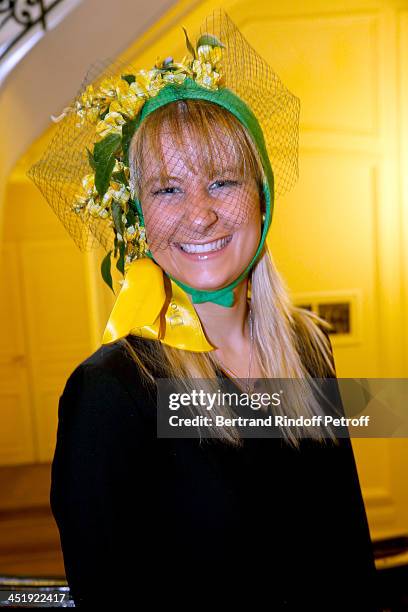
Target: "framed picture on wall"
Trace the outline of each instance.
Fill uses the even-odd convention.
[[[343,345],[352,344],[360,342],[361,332],[361,290],[350,290],[348,291],[324,292],[296,293],[292,296],[296,306],[314,312],[332,326],[329,332],[333,344]]]

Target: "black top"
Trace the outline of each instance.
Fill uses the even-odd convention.
[[[156,399],[154,391],[142,385],[139,370],[120,343],[103,346],[77,367],[69,378],[59,403],[59,420],[56,449],[52,466],[51,507],[59,529],[67,579],[76,606],[104,603],[139,603],[144,596],[153,604],[159,603],[195,606],[207,600],[213,604],[266,603],[269,610],[378,610],[373,603],[376,573],[366,515],[350,438],[340,438],[340,445],[323,446],[304,438],[301,453],[278,439],[245,439],[242,448],[227,447],[218,440],[200,446],[198,439],[165,439],[156,437]],[[134,344],[150,341],[128,336]]]

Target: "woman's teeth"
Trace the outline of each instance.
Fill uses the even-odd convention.
[[[179,243],[180,248],[184,251],[188,253],[203,253],[215,251],[219,250],[225,247],[232,239],[232,235],[215,241],[210,243],[202,244],[197,244]]]

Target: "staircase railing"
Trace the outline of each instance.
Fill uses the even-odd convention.
[[[16,65],[44,35],[47,31],[52,29],[83,0],[0,0],[0,86],[7,75]]]

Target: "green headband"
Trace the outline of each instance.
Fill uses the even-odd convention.
[[[266,211],[260,243],[252,260],[238,278],[227,286],[213,291],[196,289],[177,280],[167,273],[165,274],[186,292],[191,295],[193,303],[212,302],[230,308],[234,302],[233,289],[246,277],[256,261],[262,249],[271,223],[274,200],[274,177],[267,151],[262,130],[256,117],[247,105],[229,89],[223,88],[212,90],[204,88],[191,79],[187,77],[182,84],[174,85],[170,84],[161,89],[156,96],[147,100],[138,116],[131,122],[127,131],[124,146],[124,153],[129,166],[128,155],[129,146],[132,137],[144,119],[157,109],[174,101],[186,99],[204,99],[219,105],[233,114],[249,132],[258,149],[266,179],[263,184],[263,192],[265,200]],[[137,210],[140,219],[140,223],[144,225],[144,220],[141,204],[138,199],[134,199],[133,203]],[[145,254],[155,261],[150,251]]]

